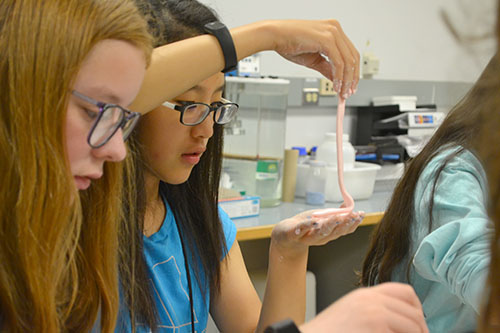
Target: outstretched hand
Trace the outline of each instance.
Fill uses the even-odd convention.
[[[354,212],[344,215],[336,215],[325,218],[315,218],[311,215],[317,210],[309,210],[282,221],[273,228],[271,238],[275,246],[278,246],[281,250],[291,254],[302,251],[311,246],[323,245],[344,235],[354,232],[361,222],[364,216],[364,212]]]

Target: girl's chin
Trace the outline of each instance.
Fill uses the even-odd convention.
[[[190,170],[180,170],[174,174],[171,174],[166,177],[162,177],[164,178],[162,180],[166,183],[173,185],[179,185],[185,183],[189,178],[191,174],[192,168],[188,169]]]

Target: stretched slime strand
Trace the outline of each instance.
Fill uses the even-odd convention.
[[[354,208],[354,202],[352,197],[345,188],[344,183],[343,166],[344,168],[343,157],[343,151],[342,147],[343,143],[343,121],[345,110],[345,99],[339,96],[339,100],[337,110],[336,138],[337,154],[337,161],[338,181],[340,190],[344,201],[340,208],[334,208],[324,209],[313,213],[313,217],[324,218],[333,215],[346,215],[352,212]]]

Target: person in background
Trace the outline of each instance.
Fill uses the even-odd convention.
[[[475,330],[484,294],[484,287],[490,261],[489,245],[493,232],[493,225],[487,214],[488,184],[481,158],[477,155],[480,147],[477,137],[480,126],[480,117],[491,112],[489,106],[497,91],[494,83],[500,70],[496,55],[489,63],[474,86],[462,100],[452,109],[436,132],[420,153],[409,162],[402,178],[399,182],[381,222],[375,229],[369,251],[363,263],[361,282],[367,286],[389,281],[405,282],[413,286],[422,303],[430,332],[461,331],[465,332]]]
[[[123,319],[117,326],[117,331],[132,331],[135,327],[140,331],[152,329],[167,331],[202,331],[206,329],[209,311],[222,332],[261,331],[270,323],[289,316],[302,323],[305,315],[305,281],[308,247],[325,243],[355,230],[362,218],[356,213],[323,221],[311,219],[311,212],[302,213],[277,225],[273,232],[269,257],[269,272],[266,295],[262,307],[246,270],[236,237],[236,227],[226,214],[218,208],[218,193],[222,159],[223,124],[229,122],[237,112],[238,106],[222,98],[224,86],[224,74],[219,72],[202,81],[141,118],[135,147],[137,178],[138,187],[136,224],[142,227],[144,253],[148,277],[138,277],[137,281],[151,282],[156,308],[152,311],[132,305],[130,292],[126,298],[129,312],[123,310]],[[209,8],[195,0],[171,1],[137,0],[138,7],[148,22],[157,47],[206,33],[203,27],[219,20]],[[158,313],[157,323],[146,317],[154,312]],[[147,290],[148,284],[137,288]]]
[[[115,325],[118,309],[117,258],[117,235],[122,183],[121,162],[126,153],[124,142],[139,115],[126,109],[137,95],[152,51],[151,38],[141,17],[132,3],[121,0],[94,1],[78,0],[1,0],[0,5],[0,297],[0,330],[4,332],[34,332],[89,331],[100,311],[102,331],[111,331]]]
[[[489,184],[489,214],[495,224],[495,230],[490,246],[491,256],[490,267],[486,290],[487,294],[478,327],[478,332],[483,333],[491,333],[500,331],[500,223],[500,153],[498,146],[500,143],[500,99],[497,94],[500,88],[500,71],[498,71],[490,83],[494,92],[487,112],[483,113],[480,118],[481,125],[478,132],[479,150],[479,155],[484,162],[486,172]],[[497,50],[499,45],[500,33],[500,6],[497,5],[497,21],[496,28]],[[497,57],[495,61],[500,61]],[[500,68],[500,64],[496,67]]]

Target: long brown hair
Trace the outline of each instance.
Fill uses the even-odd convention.
[[[497,96],[500,89],[500,71],[496,73],[497,81],[493,84],[495,98],[492,101],[490,107],[491,112],[481,118],[481,128],[479,138],[479,153],[484,161],[486,173],[488,177],[490,200],[489,213],[495,224],[495,230],[491,245],[491,259],[487,290],[489,289],[489,294],[486,299],[484,308],[481,315],[478,325],[478,331],[483,333],[498,332],[500,329],[500,223],[500,151],[498,145],[500,142],[500,97]],[[500,47],[500,4],[497,3],[497,22],[496,27],[497,51]]]
[[[189,249],[188,260],[203,294],[209,290],[213,296],[220,291],[220,271],[221,259],[227,250],[223,231],[218,212],[218,190],[222,164],[223,129],[221,125],[215,124],[213,135],[208,141],[207,148],[200,161],[193,169],[187,181],[183,184],[173,185],[161,182],[160,191],[172,210],[180,229],[180,235]],[[155,39],[154,45],[159,46],[204,34],[204,24],[218,20],[213,11],[199,2],[191,0],[135,0],[139,10],[144,16],[149,25],[149,30]],[[130,278],[136,282],[134,288],[127,291],[127,302],[133,329],[139,319],[148,324],[151,329],[155,330],[155,303],[147,300],[152,298],[144,291],[150,290],[142,249],[142,236],[146,202],[144,179],[145,162],[141,155],[142,147],[135,136],[130,139],[136,165],[132,168],[136,171],[134,218],[139,237],[135,239],[135,251],[130,249],[129,257],[135,258],[135,273]],[[207,276],[208,286],[201,285],[201,274]],[[131,194],[124,202],[128,202],[135,194]]]
[[[361,283],[366,286],[389,281],[394,270],[397,266],[402,264],[406,265],[406,273],[408,280],[412,253],[410,253],[412,242],[410,235],[411,229],[414,222],[414,197],[416,185],[422,171],[429,162],[446,146],[459,146],[458,150],[448,156],[438,170],[435,176],[429,208],[429,220],[428,231],[432,232],[432,213],[434,193],[439,175],[449,161],[466,149],[476,154],[478,149],[477,134],[479,130],[480,119],[483,115],[489,113],[490,101],[497,94],[494,83],[497,79],[499,63],[496,55],[489,63],[476,83],[462,100],[452,109],[436,132],[420,153],[408,163],[404,175],[396,186],[389,205],[381,221],[374,230],[369,250],[364,260],[362,268]]]
[[[0,176],[2,187],[0,195],[0,326],[2,331],[15,332],[38,331],[50,332],[65,331],[87,331],[93,326],[99,308],[101,312],[101,328],[105,331],[113,331],[118,310],[117,265],[117,235],[120,206],[118,200],[122,182],[120,164],[106,164],[103,178],[93,184],[89,190],[79,194],[74,185],[65,151],[65,138],[64,127],[70,90],[80,67],[89,51],[100,41],[107,39],[119,39],[129,42],[143,50],[147,62],[151,53],[151,42],[144,23],[133,4],[122,0],[93,1],[89,0],[1,0],[0,8]]]
[[[486,300],[481,319],[479,322],[479,332],[498,332],[500,328],[500,150],[498,145],[500,142],[500,100],[498,97],[491,105],[491,114],[482,119],[482,127],[480,133],[480,139],[481,145],[479,151],[480,156],[483,158],[488,179],[490,195],[490,200],[489,213],[495,224],[495,230],[491,246],[491,258],[487,289],[490,293]],[[497,91],[500,91],[500,84],[497,84]],[[497,75],[500,75],[500,71]]]

